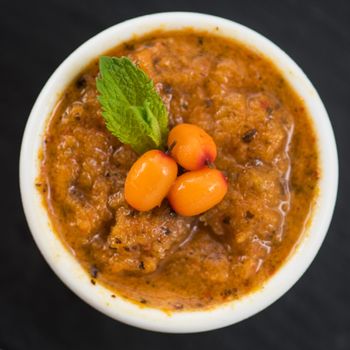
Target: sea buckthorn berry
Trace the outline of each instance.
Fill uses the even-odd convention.
[[[170,131],[168,138],[168,147],[171,148],[170,152],[173,158],[186,170],[197,170],[212,162],[216,159],[217,153],[216,145],[211,136],[208,134],[201,128],[195,125],[183,123],[176,126]]]
[[[143,154],[132,166],[126,178],[124,196],[129,205],[140,211],[147,211],[159,206],[167,194],[177,175],[178,169],[176,162],[170,157],[163,152],[156,150],[152,150]]]
[[[185,173],[177,178],[170,190],[168,196],[169,202],[174,211],[183,216],[191,216],[201,214],[219,203],[224,197],[227,191],[228,185],[225,177],[219,170],[206,167],[202,169]]]

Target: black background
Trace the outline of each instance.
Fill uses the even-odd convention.
[[[7,0],[0,2],[0,131],[1,177],[0,290],[0,348],[4,350],[21,349],[194,349],[340,349],[350,349],[350,237],[349,180],[350,172],[348,152],[350,148],[349,126],[350,110],[350,1],[249,0],[229,1],[196,1],[186,0],[166,1],[109,1],[103,0],[75,1],[69,0],[25,1]],[[191,335],[172,335],[147,332],[117,322],[99,313],[83,302],[64,286],[49,268],[33,242],[23,214],[18,187],[18,162],[21,138],[29,112],[43,84],[65,57],[86,40],[107,27],[127,19],[144,14],[172,10],[196,11],[213,14],[231,19],[254,29],[268,37],[288,53],[304,70],[316,87],[327,108],[336,134],[340,164],[340,185],[336,210],[329,233],[315,261],[295,287],[276,303],[261,313],[239,324],[216,331]]]

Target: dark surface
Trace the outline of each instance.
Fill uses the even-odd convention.
[[[0,288],[0,349],[149,349],[285,349],[350,349],[350,254],[349,157],[347,153],[350,148],[350,3],[346,1],[273,1],[269,0],[207,1],[176,0],[176,6],[165,5],[168,1],[77,1],[59,0],[38,2],[1,0],[0,15],[0,71],[0,99],[1,103],[0,132],[0,149],[2,168],[0,262],[1,271]],[[329,112],[337,139],[340,163],[340,187],[335,215],[328,235],[315,261],[295,287],[271,307],[250,319],[225,329],[194,335],[169,335],[142,331],[114,321],[99,313],[83,302],[64,286],[49,268],[33,242],[22,211],[18,186],[18,161],[21,139],[28,114],[41,88],[53,71],[70,52],[93,35],[111,25],[139,15],[170,10],[183,10],[210,13],[231,19],[253,28],[269,38],[286,51],[304,70],[318,90]]]

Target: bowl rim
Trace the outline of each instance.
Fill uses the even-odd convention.
[[[25,214],[30,230],[39,249],[47,262],[60,279],[77,295],[100,312],[124,323],[148,330],[172,333],[186,333],[206,331],[224,327],[241,321],[259,312],[277,300],[296,283],[312,262],[322,243],[329,227],[335,205],[338,185],[338,160],[335,140],[330,120],[323,104],[313,85],[295,62],[283,51],[268,39],[251,29],[230,20],[210,15],[192,12],[164,12],[134,18],[110,27],[88,40],[70,54],[53,73],[40,93],[29,116],[23,137],[20,156],[20,189]],[[278,270],[261,288],[237,300],[223,304],[208,310],[173,312],[171,313],[148,307],[143,307],[119,297],[111,298],[112,292],[98,283],[94,286],[90,282],[90,278],[52,229],[48,215],[35,184],[39,169],[38,153],[42,143],[46,123],[63,89],[92,59],[136,35],[142,35],[157,29],[171,30],[189,27],[232,38],[261,53],[270,58],[281,71],[284,77],[304,100],[313,121],[318,141],[321,169],[321,176],[319,184],[319,193],[310,224],[295,250],[288,259]]]

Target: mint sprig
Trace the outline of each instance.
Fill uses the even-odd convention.
[[[168,116],[166,108],[160,97],[156,91],[152,80],[128,58],[124,57],[113,57],[101,56],[99,62],[100,74],[96,82],[97,89],[99,93],[98,99],[102,107],[102,114],[105,120],[108,130],[122,142],[131,146],[136,153],[141,154],[150,149],[161,148],[165,145],[168,131]]]

